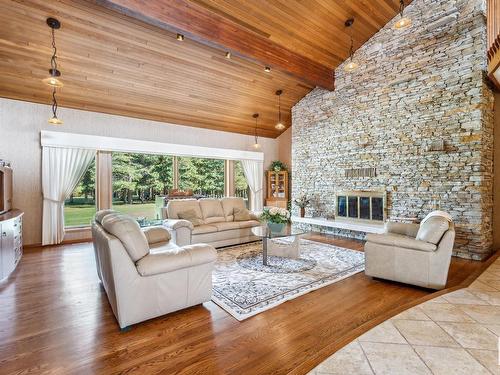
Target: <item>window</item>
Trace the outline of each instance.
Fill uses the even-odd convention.
[[[80,181],[64,204],[64,223],[65,227],[74,227],[89,226],[92,219],[96,212],[95,187],[96,168],[94,159],[82,177]]]
[[[245,177],[242,165],[240,161],[234,161],[234,178],[235,196],[243,198],[248,209],[249,207],[249,187],[247,183],[246,177]]]
[[[113,200],[113,209],[130,215],[137,218],[145,218],[152,219],[157,218],[158,214],[155,209],[155,197],[158,195],[164,195],[168,194],[168,190],[173,188],[173,157],[169,156],[131,153],[121,153],[115,152],[112,156]]]
[[[207,197],[224,197],[224,160],[209,159],[189,157],[179,157],[179,190],[186,190],[191,189],[194,193],[196,195]]]

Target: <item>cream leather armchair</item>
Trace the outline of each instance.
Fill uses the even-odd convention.
[[[385,234],[368,234],[365,246],[365,275],[435,289],[441,289],[445,287],[455,238],[454,226],[448,217],[439,215],[434,212],[427,216],[420,225],[387,222]]]
[[[134,218],[109,210],[98,211],[92,224],[92,234],[98,275],[106,292],[111,306],[121,329],[136,323],[191,306],[210,301],[212,293],[212,271],[217,255],[215,250],[211,245],[201,244],[180,247],[174,244],[167,229],[163,227],[151,227],[142,231]]]

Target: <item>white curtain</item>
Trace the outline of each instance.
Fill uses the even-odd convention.
[[[263,167],[263,162],[254,160],[241,160],[241,162],[245,176],[251,192],[250,201],[251,207],[250,205],[251,211],[258,212],[263,211],[263,176],[264,172]]]
[[[96,155],[96,151],[88,149],[66,148],[50,147],[44,146],[42,153],[42,180],[43,202],[43,214],[42,245],[58,244],[63,240],[64,234],[64,202],[70,195]]]

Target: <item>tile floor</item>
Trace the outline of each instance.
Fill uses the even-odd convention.
[[[334,354],[310,372],[309,375],[384,375],[388,374],[401,375],[410,374],[463,375],[500,374],[498,351],[500,332],[500,257],[467,288],[446,294],[407,310],[375,327]]]

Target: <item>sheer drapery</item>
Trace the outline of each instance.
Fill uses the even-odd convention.
[[[64,234],[64,202],[70,195],[78,183],[96,155],[96,151],[88,149],[68,148],[50,147],[44,146],[42,153],[42,181],[43,203],[42,245],[58,244],[63,240]]]
[[[242,167],[251,193],[250,200],[250,209],[255,212],[259,212],[263,210],[263,173],[264,175],[263,166],[263,162],[254,160],[241,160]]]

